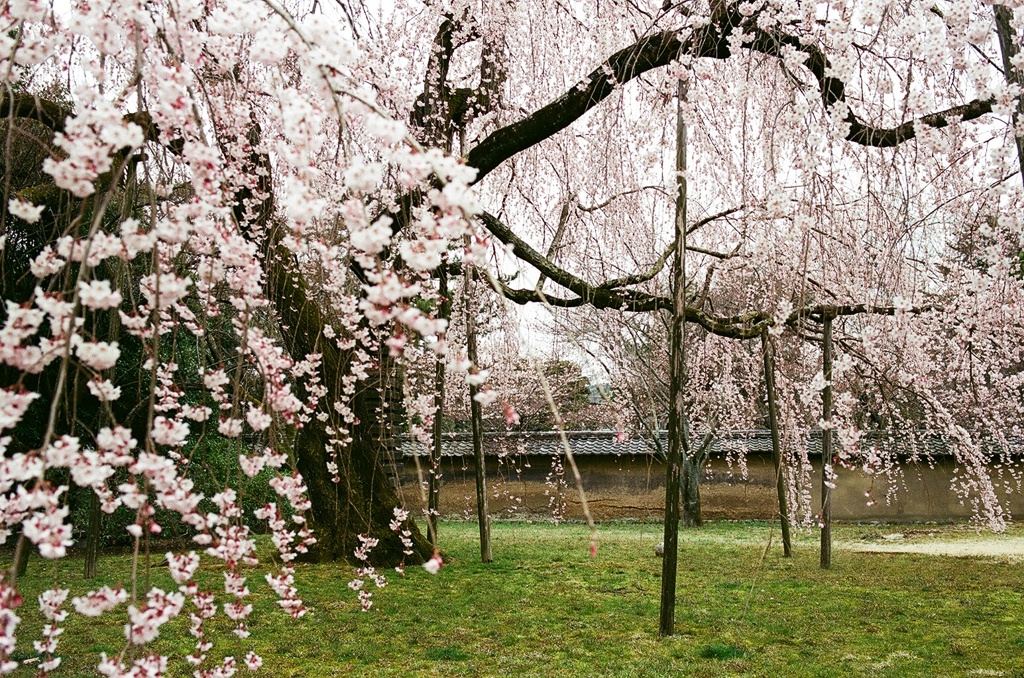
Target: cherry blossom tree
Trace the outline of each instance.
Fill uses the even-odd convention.
[[[191,454],[206,434],[238,442],[240,477],[267,473],[280,501],[259,508],[279,553],[267,580],[287,613],[302,616],[291,564],[303,552],[360,563],[353,587],[366,610],[382,564],[441,562],[401,507],[385,465],[389,383],[409,347],[435,352],[479,389],[482,407],[500,397],[447,334],[436,271],[476,270],[508,302],[674,314],[717,338],[758,341],[767,330],[778,345],[781,416],[793,440],[820,423],[820,332],[826,317],[836,333],[835,390],[836,467],[862,463],[856,407],[944,431],[957,441],[961,485],[977,503],[979,517],[998,529],[1006,518],[985,462],[1005,452],[1020,415],[1020,189],[1013,185],[1018,79],[998,69],[995,14],[982,3],[774,2],[566,5],[556,2],[351,5],[291,2],[101,0],[63,5],[17,0],[2,8],[0,117],[6,120],[5,163],[9,167],[15,128],[44,137],[46,190],[26,191],[6,181],[0,221],[19,284],[6,287],[0,357],[7,371],[0,392],[4,453],[0,507],[7,536],[49,558],[61,558],[71,543],[66,500],[69,484],[91,488],[107,511],[124,506],[137,516],[128,530],[140,550],[160,529],[157,508],[178,514],[203,552],[167,555],[179,591],[102,589],[71,598],[79,614],[124,614],[126,650],[97,666],[105,676],[161,674],[169,659],[145,651],[164,623],[189,610],[198,675],[230,675],[235,659],[214,659],[204,623],[222,608],[240,638],[248,636],[249,591],[238,567],[254,563],[255,546],[238,508],[244,479],[206,499],[193,491]],[[683,244],[672,229],[676,179],[670,123],[678,80],[689,81],[691,223],[728,212]],[[112,374],[127,357],[115,335],[137,344],[147,397],[129,428],[114,405],[123,396]],[[69,592],[58,588],[38,600],[50,624],[37,647],[44,675],[59,665],[58,636]],[[0,671],[12,672],[19,597],[15,571],[3,582]],[[178,361],[185,345],[209,357],[208,331],[216,322],[231,329],[236,347],[189,370]],[[692,288],[666,294],[671,246],[687,258]],[[225,594],[202,589],[193,578],[203,560],[223,561]],[[1024,13],[1008,6],[998,23],[1012,46]],[[13,445],[31,419],[43,422],[41,439],[22,450]],[[435,399],[406,393],[424,427],[434,413]],[[71,404],[89,401],[96,420],[82,427]],[[109,479],[122,468],[132,479],[113,488]],[[32,225],[39,252],[23,246]]]
[[[466,186],[474,171],[436,150],[428,151],[373,100],[356,40],[318,14],[294,12],[276,4],[79,3],[62,10],[43,3],[21,2],[5,5],[2,111],[9,131],[24,123],[48,129],[56,149],[41,166],[52,182],[40,193],[7,190],[0,217],[13,244],[30,225],[42,222],[49,241],[23,265],[24,248],[5,251],[26,273],[23,295],[6,300],[2,360],[15,375],[3,388],[3,428],[20,437],[29,408],[43,408],[43,438],[29,450],[6,450],[2,479],[5,534],[20,526],[17,554],[36,546],[44,558],[61,558],[71,544],[66,483],[92,488],[108,512],[124,506],[137,516],[128,529],[139,552],[162,527],[154,518],[157,509],[176,512],[205,553],[167,554],[179,591],[100,590],[73,601],[80,614],[99,615],[128,601],[125,651],[99,662],[103,675],[161,674],[168,660],[144,650],[165,622],[191,609],[197,675],[230,675],[235,659],[214,660],[203,623],[222,607],[240,638],[248,637],[249,591],[238,568],[255,564],[255,543],[240,514],[245,479],[208,498],[193,491],[191,457],[205,435],[237,440],[242,478],[267,473],[280,501],[259,508],[279,553],[267,578],[285,611],[299,618],[305,611],[292,582],[293,560],[315,545],[307,516],[319,527],[318,554],[364,561],[358,575],[383,583],[370,562],[426,559],[430,551],[406,516],[393,513],[398,498],[381,468],[382,439],[378,378],[408,336],[420,337],[442,354],[444,324],[412,304],[449,241],[461,242],[476,204]],[[121,391],[110,378],[123,355],[107,330],[112,324],[142,348],[141,372],[150,383],[148,401],[130,429],[115,414]],[[202,344],[226,309],[237,350],[184,376],[176,361],[182,343]],[[422,195],[407,230],[419,233],[394,242],[379,191],[385,182]],[[56,590],[39,601],[51,624],[39,649],[43,675],[61,663],[56,647],[68,591]],[[11,672],[19,599],[14,570],[4,584],[5,622],[2,671]],[[98,421],[78,425],[73,400],[60,396],[78,379],[88,380],[88,397],[100,402]],[[193,583],[193,573],[206,558],[225,562],[225,600]],[[187,402],[182,381],[199,378],[203,397]],[[52,381],[51,399],[40,401],[35,374]],[[393,246],[403,257],[400,277],[384,251]],[[128,283],[110,276],[120,265],[133,269]],[[132,479],[113,488],[108,481],[119,468]],[[64,86],[69,102],[38,95]],[[260,389],[241,389],[241,382],[256,375]],[[262,661],[251,653],[244,662],[255,669]],[[379,535],[355,539],[361,530]]]
[[[664,114],[666,75],[696,80],[692,120],[713,148],[689,175],[707,212],[743,206],[739,232],[719,231],[691,251],[710,260],[697,270],[724,299],[700,293],[684,315],[710,333],[741,340],[758,337],[768,328],[779,339],[797,339],[801,369],[820,363],[822,325],[845,325],[848,353],[831,376],[836,379],[856,365],[889,394],[880,404],[913,399],[918,416],[892,419],[904,425],[942,430],[950,436],[981,518],[997,529],[1004,519],[987,466],[989,440],[1005,456],[1005,431],[1017,427],[1016,315],[1020,288],[1011,272],[1018,248],[1015,208],[1020,196],[1005,183],[1012,171],[1002,139],[1017,93],[993,64],[993,16],[987,8],[886,7],[869,3],[806,7],[743,3],[708,11],[686,5],[631,16],[638,39],[537,112],[488,135],[466,157],[485,174],[503,214],[483,213],[483,226],[546,279],[566,289],[565,295],[505,283],[500,290],[511,300],[567,308],[583,305],[639,311],[679,308],[668,295],[639,287],[655,279],[668,257],[654,248],[653,265],[614,269],[638,261],[636,233],[668,233],[670,200],[665,200],[665,153],[646,158],[632,149],[665,149]],[[839,431],[839,453],[824,468],[826,485],[835,482],[841,464],[852,466],[876,452],[860,449],[850,393],[839,393],[831,416],[811,415],[826,383],[819,369],[804,377],[812,387],[791,388],[786,417],[794,441],[821,422]],[[966,361],[979,368],[976,339],[965,340],[968,355],[947,349],[951,334],[976,332],[980,307],[972,302],[983,290],[995,296],[981,306],[998,310],[984,334],[1001,338],[987,345],[985,383],[1000,383],[1006,409],[959,403],[953,383],[977,383],[977,377],[943,368]],[[561,263],[569,241],[562,215],[589,187],[592,201],[609,210],[578,229],[583,241],[571,263]],[[980,224],[987,239],[999,223],[1002,231],[986,249],[987,260],[965,267],[949,245],[966,224]],[[853,342],[872,343],[876,331],[885,332],[892,352],[865,356]],[[529,227],[551,239],[546,256],[523,237]],[[907,331],[926,336],[908,362]],[[680,20],[692,30],[655,32],[653,27]],[[646,78],[657,81],[652,88],[621,86]],[[576,43],[591,49],[583,21]],[[531,177],[531,186],[516,182],[516,173]],[[595,136],[602,144],[602,154],[593,153]],[[975,127],[963,124],[993,114]],[[553,181],[534,181],[544,171]]]

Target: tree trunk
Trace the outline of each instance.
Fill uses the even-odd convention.
[[[666,464],[666,493],[664,523],[664,556],[663,561],[659,629],[662,636],[673,635],[677,572],[680,489],[680,475],[682,460],[687,453],[684,427],[685,417],[685,384],[686,372],[685,349],[686,287],[685,256],[686,230],[686,126],[682,111],[687,92],[686,82],[680,78],[678,85],[677,118],[677,185],[675,229],[676,248],[673,257],[673,305],[670,335],[670,375],[669,440]]]
[[[304,478],[311,504],[310,517],[318,541],[306,558],[313,561],[352,560],[360,532],[371,535],[380,541],[370,554],[369,562],[376,566],[422,563],[434,552],[411,518],[407,522],[413,544],[411,555],[406,555],[399,534],[389,528],[394,508],[402,505],[386,465],[388,434],[380,408],[383,381],[389,379],[393,365],[385,353],[380,356],[380,373],[369,376],[350,399],[355,419],[349,430],[353,443],[338,462],[342,480],[335,484],[328,469],[328,424],[313,416],[297,433],[294,451],[297,468]],[[259,242],[255,234],[266,233],[260,244],[265,263],[265,292],[277,312],[285,348],[296,361],[314,353],[321,354],[320,372],[327,393],[320,399],[322,411],[329,412],[334,402],[346,400],[341,379],[350,371],[355,351],[343,351],[321,335],[326,323],[318,301],[299,272],[294,254],[282,243],[288,229],[273,221],[273,194],[269,158],[253,151],[248,159],[247,176],[256,177],[257,187],[236,189],[234,214],[243,234]],[[259,128],[254,124],[249,131],[249,142],[254,149],[259,146]]]
[[[996,29],[1000,47],[1005,78],[1008,84],[1015,84],[1024,90],[1024,75],[1011,63],[1019,52],[1019,37],[1013,33],[1012,22],[1013,13],[1011,9],[1001,4],[994,4],[994,8]],[[1024,139],[1017,130],[1024,112],[1024,95],[1017,100],[1017,105],[1012,114],[1012,122],[1014,129],[1014,135],[1022,181],[1024,181]]]
[[[394,566],[403,561],[407,564],[422,562],[432,554],[433,548],[409,519],[408,527],[412,532],[414,554],[407,556],[397,534],[388,527],[395,507],[402,505],[387,467],[387,453],[382,430],[383,423],[377,410],[380,404],[379,388],[368,385],[353,398],[352,405],[356,420],[351,433],[353,441],[346,455],[339,459],[341,483],[334,483],[327,466],[329,459],[327,451],[328,437],[322,424],[313,419],[299,431],[295,446],[297,466],[307,485],[311,506],[310,512],[317,542],[307,559],[319,562],[342,559],[352,560],[360,532],[370,534],[380,540],[371,553],[369,562],[377,566]],[[326,362],[323,368],[325,375],[334,372]],[[336,374],[345,374],[341,369]]]
[[[15,584],[14,578],[23,576],[27,571],[27,567],[30,551],[34,545],[22,533],[17,540],[13,560],[13,565],[12,569],[15,576],[9,584],[13,587]]]
[[[776,480],[776,486],[783,544],[784,557],[792,557],[792,548],[790,530],[790,523],[782,458],[776,394],[776,388],[774,376],[775,369],[773,351],[767,332],[761,334],[763,354],[767,404],[772,446],[772,457]]]
[[[95,492],[90,492],[89,509],[83,573],[83,578],[87,579],[96,578],[98,571],[98,562],[102,530],[102,513],[99,499]]]
[[[470,398],[477,500],[477,511],[480,539],[481,562],[490,563],[493,559],[491,544],[490,524],[486,483],[486,462],[483,449],[483,435],[482,406],[476,397],[480,391],[479,387],[471,384],[469,388]],[[473,271],[467,265],[465,279],[466,309],[465,307],[466,325],[467,356],[474,366],[478,366],[475,308],[473,293]]]
[[[825,386],[822,395],[823,419],[822,441],[821,500],[821,542],[820,567],[825,570],[831,567],[831,486],[833,482],[831,473],[832,457],[831,413],[832,407],[832,317],[826,314],[823,323],[823,375]]]
[[[684,528],[699,528],[703,526],[699,479],[701,471],[699,465],[689,458],[683,461],[683,482],[682,519]]]
[[[315,560],[352,559],[359,532],[368,532],[381,541],[370,556],[374,565],[423,562],[433,550],[411,520],[406,525],[412,531],[413,555],[406,557],[398,535],[389,529],[393,508],[401,503],[385,468],[386,452],[375,409],[381,398],[372,384],[358,390],[351,403],[357,419],[350,432],[354,441],[344,462],[346,477],[342,483],[333,483],[326,466],[327,425],[314,417],[297,433],[294,451],[297,466],[306,483],[312,507],[309,515],[319,541],[309,556]],[[325,407],[345,397],[341,389],[341,377],[348,373],[354,354],[340,351],[333,342],[320,340],[324,322],[317,300],[297,270],[296,256],[281,244],[285,232],[274,221],[272,170],[268,157],[256,151],[260,144],[260,127],[254,122],[248,131],[249,157],[242,159],[239,176],[253,180],[253,185],[235,187],[233,214],[242,234],[261,247],[265,267],[264,290],[277,312],[284,345],[294,359],[301,360],[310,353],[322,353],[321,375],[328,392],[321,400]],[[37,97],[23,99],[23,109],[37,112],[45,108],[48,116],[32,115],[55,131],[61,131],[68,112]],[[28,544],[19,539],[18,559],[28,559]],[[14,114],[10,99],[5,104]],[[18,117],[30,117],[19,111]]]
[[[707,458],[707,448],[703,445],[697,449],[693,449],[691,434],[689,428],[688,417],[685,411],[681,412],[682,420],[683,449],[682,468],[682,520],[684,528],[699,528],[703,526],[700,490],[700,477]]]

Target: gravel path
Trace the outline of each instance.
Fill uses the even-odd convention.
[[[958,557],[984,557],[1001,559],[1016,562],[1024,562],[1024,537],[1014,536],[982,535],[973,538],[949,539],[927,539],[905,538],[897,532],[877,541],[863,542],[849,542],[839,545],[845,549],[864,552],[899,553],[914,553]]]

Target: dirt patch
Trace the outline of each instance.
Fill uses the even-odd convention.
[[[862,552],[897,553],[908,553],[955,557],[973,557],[992,558],[1014,562],[1024,562],[1024,537],[1016,536],[980,536],[972,538],[944,539],[920,538],[920,535],[894,533],[879,541],[843,543],[839,546],[844,549]]]

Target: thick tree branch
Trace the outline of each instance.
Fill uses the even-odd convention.
[[[978,118],[992,111],[993,98],[977,99],[908,121],[894,127],[878,127],[862,122],[851,109],[844,120],[851,126],[846,138],[856,144],[872,147],[892,147],[914,138],[918,125],[942,129],[957,119],[967,121]],[[799,38],[779,32],[765,31],[755,26],[744,26],[745,30],[753,32],[756,38],[749,48],[766,54],[779,57],[783,46],[788,46],[808,56],[805,65],[815,77],[824,105],[828,108],[846,100],[844,81],[828,75],[831,66],[825,53],[816,46],[803,43]]]
[[[51,101],[32,95],[21,93],[13,93],[5,89],[0,92],[0,119],[15,118],[36,120],[57,133],[63,132],[66,118],[71,115],[71,111]]]
[[[1013,11],[1005,6],[996,4],[994,8],[996,28],[1002,57],[1004,76],[1008,84],[1013,84],[1019,87],[1024,86],[1024,73],[1014,65],[1019,53],[1019,37],[1013,29]],[[1021,119],[1024,114],[1024,99],[1018,98],[1017,105],[1012,114],[1013,133],[1018,156],[1018,165],[1021,170],[1022,178],[1024,180],[1024,137],[1020,136],[1018,132]]]
[[[615,87],[653,69],[669,64],[683,52],[684,45],[673,30],[645,37],[633,45],[615,53],[583,80],[554,101],[521,120],[493,132],[466,155],[466,162],[478,170],[477,182],[506,160],[561,131],[595,107],[614,92]],[[709,26],[699,31],[709,37],[717,35],[714,27]]]
[[[504,71],[499,62],[497,49],[489,42],[482,46],[479,87],[473,88],[454,88],[449,85],[448,80],[452,60],[456,51],[466,43],[481,37],[475,25],[467,20],[465,10],[462,19],[456,19],[450,12],[440,26],[434,40],[425,75],[423,92],[416,99],[410,118],[412,125],[422,130],[421,140],[425,146],[436,146],[450,150],[452,136],[455,131],[462,128],[482,111],[499,102],[501,85],[504,79]]]
[[[536,268],[545,276],[577,296],[570,298],[554,297],[534,289],[515,289],[500,281],[498,292],[516,304],[540,303],[555,307],[569,308],[590,305],[598,309],[616,309],[633,312],[646,312],[673,308],[671,299],[638,291],[610,288],[608,282],[596,286],[556,265],[515,234],[508,226],[489,213],[483,213],[479,217],[489,231],[502,243],[513,247],[513,254]],[[687,307],[685,314],[687,322],[695,322],[710,333],[729,338],[746,339],[757,338],[763,330],[775,324],[774,315],[763,311],[751,311],[729,316],[714,316],[697,307]],[[894,306],[881,306],[863,303],[842,305],[828,304],[813,304],[792,311],[783,322],[787,327],[797,327],[807,318],[818,320],[858,314],[894,315],[900,310]],[[940,311],[942,307],[935,305],[924,305],[904,310],[908,313],[917,314]]]
[[[732,55],[726,39],[736,26],[755,38],[746,48],[778,58],[786,45],[807,55],[806,66],[815,77],[824,105],[829,108],[845,100],[845,82],[829,75],[830,64],[826,55],[817,46],[804,44],[798,37],[777,31],[767,32],[757,25],[758,14],[744,19],[736,10],[721,13],[720,23],[697,28],[683,41],[678,31],[666,31],[648,36],[614,54],[571,89],[552,102],[523,119],[493,132],[466,155],[466,163],[478,169],[477,182],[506,160],[561,131],[598,105],[614,92],[615,87],[651,70],[668,65],[682,55],[689,54],[695,57],[725,59]],[[979,99],[920,117],[893,127],[879,127],[863,122],[851,110],[846,119],[850,126],[847,140],[864,146],[891,147],[914,138],[916,126],[945,127],[955,119],[973,120],[992,111],[993,99]]]
[[[0,91],[0,119],[16,118],[36,121],[44,125],[55,133],[63,133],[66,119],[73,114],[72,110],[64,107],[50,100],[29,94]],[[154,142],[158,140],[160,131],[146,110],[123,115],[123,120],[137,125],[142,129],[146,141]],[[167,146],[175,154],[181,154],[182,145],[180,140],[172,140]]]
[[[458,26],[449,15],[442,23],[435,37],[427,64],[423,91],[414,102],[411,116],[411,123],[422,130],[422,140],[426,146],[446,146],[450,135],[450,116],[448,108],[448,86],[447,82],[451,59],[454,51],[453,34]]]
[[[663,269],[665,264],[675,251],[675,242],[672,242],[649,269],[644,272],[628,276],[612,279],[600,284],[599,287],[605,289],[613,289],[629,285],[634,285],[646,282],[657,276]]]
[[[596,308],[624,308],[638,311],[655,309],[668,300],[634,290],[613,291],[602,287],[593,287],[588,282],[558,266],[542,255],[492,214],[483,213],[478,217],[488,230],[503,243],[514,247],[513,254],[535,267],[542,275],[574,293]],[[534,290],[535,296],[530,298],[539,301],[546,296]],[[520,293],[519,298],[525,298]]]

